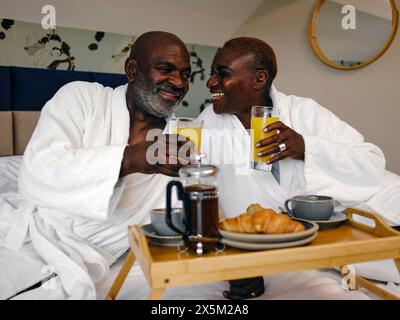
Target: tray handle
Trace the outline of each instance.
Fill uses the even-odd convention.
[[[381,237],[392,236],[400,236],[400,232],[392,228],[385,223],[377,214],[363,210],[354,208],[349,208],[343,211],[347,216],[351,224],[362,230],[372,233]],[[356,215],[362,216],[370,219],[374,221],[375,225],[374,227],[361,223],[355,221],[353,216]]]

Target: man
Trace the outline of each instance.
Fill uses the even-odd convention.
[[[259,39],[243,37],[227,41],[215,56],[211,68],[211,75],[207,85],[212,95],[212,105],[205,109],[199,117],[204,123],[202,142],[202,152],[207,154],[212,163],[219,165],[219,196],[220,204],[226,216],[230,217],[239,215],[252,203],[259,203],[266,208],[272,208],[278,211],[287,198],[302,194],[315,194],[331,196],[345,206],[353,205],[365,201],[377,192],[382,185],[385,173],[385,159],[383,153],[377,146],[365,142],[361,134],[312,99],[286,95],[277,91],[272,84],[277,72],[277,67],[275,55],[271,47]],[[272,171],[250,171],[250,136],[247,131],[250,127],[252,106],[265,106],[272,105],[281,120],[264,128],[269,132],[276,132],[271,137],[255,142],[259,157],[273,156],[269,161],[272,165]],[[224,293],[226,297],[233,299],[250,298],[264,293],[264,284],[261,278],[231,281],[231,290]],[[216,138],[218,132],[223,139]]]
[[[175,35],[164,32],[148,32],[136,39],[125,65],[128,84],[112,90],[96,83],[74,82],[63,86],[44,107],[36,129],[25,151],[19,178],[19,191],[23,198],[18,205],[11,226],[3,244],[7,248],[18,250],[24,242],[31,240],[36,252],[50,265],[54,267],[61,280],[63,288],[69,296],[76,298],[96,298],[95,282],[103,278],[112,262],[127,249],[127,225],[147,222],[150,209],[164,206],[164,188],[170,176],[176,176],[181,165],[171,153],[187,141],[177,141],[176,136],[159,134],[166,128],[168,118],[189,89],[190,59],[184,43]],[[147,160],[151,154],[149,148],[153,141],[147,141],[146,136],[156,129],[160,131],[155,138],[166,143],[166,148],[158,150],[157,158],[163,155],[166,161],[155,163]]]

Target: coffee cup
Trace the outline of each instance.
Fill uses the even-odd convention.
[[[176,232],[169,227],[166,222],[166,209],[160,209],[152,209],[150,217],[152,226],[154,230],[158,235],[165,236],[179,236],[180,234]],[[184,221],[184,214],[182,208],[172,208],[171,213],[172,220],[175,226],[181,230],[185,230]]]
[[[301,196],[296,196],[290,199],[286,200],[284,205],[287,211],[292,215],[297,218],[309,220],[329,220],[333,214],[334,210],[334,200],[332,197],[319,195],[299,195]]]

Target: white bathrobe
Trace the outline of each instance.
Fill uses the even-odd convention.
[[[250,170],[250,135],[236,116],[228,114],[216,115],[211,104],[200,114],[199,119],[204,120],[201,151],[206,154],[209,162],[217,165],[220,169],[218,185],[220,203],[225,216],[232,217],[244,212],[248,205],[255,202],[276,210],[283,205],[286,199],[303,194],[315,194],[332,196],[344,206],[350,206],[365,201],[378,191],[382,185],[385,173],[385,159],[383,153],[377,146],[365,142],[362,135],[329,111],[311,99],[285,95],[272,87],[271,92],[272,101],[281,121],[303,136],[305,147],[305,161],[286,159],[279,161],[280,171],[280,184],[270,172]]]
[[[109,270],[110,264],[124,251],[128,248],[127,233],[128,225],[148,222],[150,209],[165,206],[165,187],[170,178],[163,175],[132,174],[119,180],[119,176],[124,150],[128,143],[130,119],[125,96],[127,85],[121,86],[114,90],[96,83],[74,82],[63,86],[44,107],[37,126],[24,154],[19,177],[19,187],[20,197],[10,202],[4,202],[0,216],[3,222],[11,220],[11,227],[3,242],[4,247],[17,250],[26,242],[31,240],[36,252],[59,274],[64,290],[72,299],[96,299],[95,283],[103,279]]]

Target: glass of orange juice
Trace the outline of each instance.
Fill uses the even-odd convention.
[[[200,151],[201,143],[201,139],[203,124],[204,120],[198,120],[194,118],[181,117],[173,119],[172,130],[173,134],[178,134],[184,136],[188,138],[195,144],[197,153],[201,152]]]
[[[272,165],[266,163],[273,155],[269,155],[261,158],[256,155],[261,151],[267,149],[273,146],[274,144],[269,145],[265,147],[257,148],[255,147],[256,143],[263,139],[267,138],[277,133],[277,129],[271,132],[264,133],[264,128],[268,125],[273,123],[279,121],[279,117],[274,113],[276,113],[273,107],[269,106],[253,106],[251,112],[251,168],[256,170],[271,171]]]

